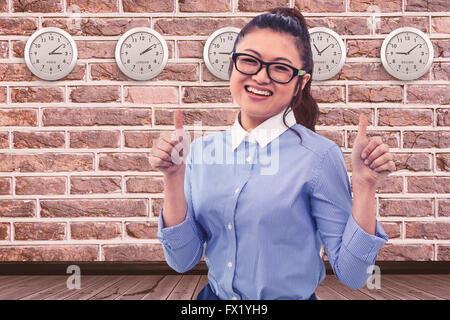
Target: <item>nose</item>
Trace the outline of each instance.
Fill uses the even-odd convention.
[[[271,81],[268,75],[268,70],[266,65],[263,65],[259,72],[252,76],[253,81],[254,80],[258,83],[268,83]]]

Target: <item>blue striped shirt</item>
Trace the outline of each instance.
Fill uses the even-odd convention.
[[[325,267],[320,254],[322,244],[335,274],[341,282],[354,289],[363,288],[371,274],[371,267],[375,262],[378,251],[389,238],[377,221],[375,235],[367,234],[352,218],[352,194],[342,151],[337,144],[296,123],[291,112],[288,118],[288,125],[301,134],[302,140],[282,123],[282,112],[261,124],[250,132],[245,131],[240,125],[238,117],[230,129],[198,138],[192,142],[186,164],[184,189],[188,208],[185,220],[178,225],[165,228],[163,221],[163,208],[160,213],[158,227],[158,239],[162,242],[167,264],[180,273],[187,272],[201,260],[205,243],[205,260],[208,267],[208,279],[214,293],[222,299],[308,299],[325,277]]]

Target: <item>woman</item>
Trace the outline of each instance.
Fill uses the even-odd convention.
[[[167,263],[178,272],[186,272],[199,262],[206,242],[205,257],[208,268],[208,283],[199,294],[198,299],[316,299],[314,291],[325,277],[325,269],[320,253],[322,243],[335,274],[340,281],[352,288],[358,289],[365,285],[379,250],[388,239],[375,217],[375,190],[377,181],[396,169],[388,148],[379,139],[366,137],[367,119],[361,114],[358,133],[353,147],[352,158],[353,202],[343,154],[338,145],[314,132],[319,109],[310,94],[311,78],[313,67],[309,35],[303,16],[296,9],[276,8],[269,13],[257,16],[242,29],[235,43],[230,64],[230,86],[233,97],[241,108],[231,129],[194,140],[191,145],[179,143],[181,135],[187,136],[182,127],[182,116],[180,110],[173,113],[177,134],[163,134],[152,147],[151,165],[164,173],[165,197],[159,220],[158,238],[162,242]],[[181,163],[176,156],[184,157]]]

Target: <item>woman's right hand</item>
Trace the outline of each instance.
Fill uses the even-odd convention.
[[[181,110],[174,110],[174,119],[175,129],[173,132],[161,133],[159,138],[154,142],[150,152],[150,163],[153,168],[162,172],[166,176],[170,176],[182,172],[185,168],[186,159],[189,152],[190,144],[190,134],[183,129],[183,116]]]

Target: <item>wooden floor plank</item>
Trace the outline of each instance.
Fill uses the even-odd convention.
[[[192,300],[196,300],[197,297],[200,291],[205,287],[208,282],[208,276],[206,275],[202,275],[200,278],[200,279],[194,292]]]
[[[435,296],[430,295],[415,288],[410,287],[391,278],[390,275],[384,275],[381,279],[381,286],[386,288],[389,292],[403,300],[427,300],[431,298],[434,299],[439,298]]]
[[[23,281],[27,281],[31,279],[38,277],[36,276],[11,276],[11,278],[5,279],[1,282],[0,283],[0,292],[4,291],[5,290],[9,287],[16,285],[21,282]]]
[[[139,281],[135,286],[131,287],[119,297],[116,299],[121,300],[139,300],[143,298],[147,294],[151,292],[159,283],[166,276],[162,275],[147,275],[142,278]]]
[[[0,300],[17,300],[23,297],[41,290],[41,288],[46,286],[53,281],[63,281],[63,279],[67,277],[64,276],[38,276],[30,280],[21,282],[16,285],[5,290],[0,293]]]
[[[430,283],[443,288],[446,289],[450,288],[450,275],[429,275],[419,274],[414,276],[425,280],[426,281],[430,281]]]
[[[152,290],[141,299],[143,300],[166,300],[167,298],[181,279],[182,277],[183,276],[175,275],[166,275],[162,280],[158,282],[156,287],[152,288]]]
[[[57,299],[64,300],[86,300],[104,290],[126,276],[122,275],[105,275],[99,277],[98,281],[87,286],[83,289],[77,290],[72,290],[64,295],[60,295]]]
[[[439,297],[445,299],[450,299],[450,294],[449,289],[432,284],[429,280],[418,277],[413,277],[416,275],[392,275],[392,279],[396,280],[418,289],[422,291]]]
[[[119,297],[124,293],[131,287],[136,286],[143,276],[126,276],[100,292],[93,296],[88,299],[91,300],[113,300]]]
[[[167,299],[168,300],[191,300],[195,289],[199,281],[200,277],[200,275],[183,275],[182,278]]]
[[[375,299],[357,290],[355,290],[345,285],[338,280],[335,275],[327,275],[323,282],[325,282],[327,286],[334,290],[334,291],[338,292],[345,297],[350,300],[371,300]]]

